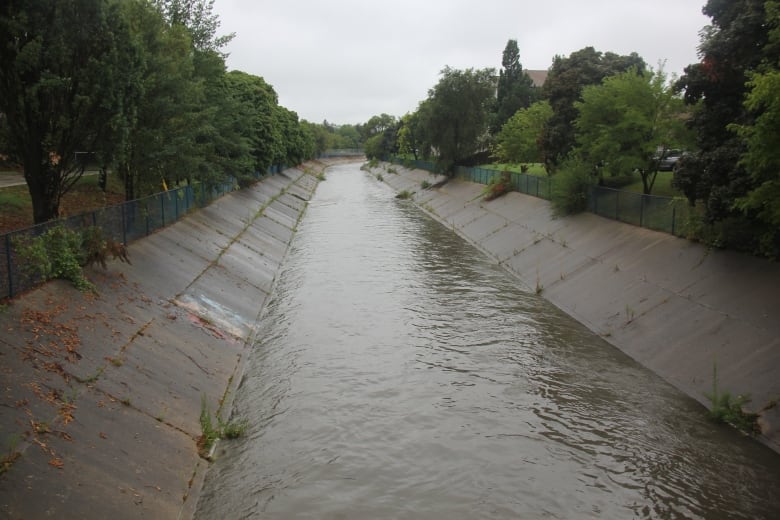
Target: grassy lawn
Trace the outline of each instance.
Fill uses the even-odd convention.
[[[88,175],[81,178],[68,193],[64,196],[60,206],[61,214],[65,216],[74,215],[119,203],[124,201],[124,190],[121,180],[115,175],[109,174],[106,192],[99,190],[97,175]],[[33,213],[31,199],[26,185],[18,185],[0,189],[0,234],[33,225]]]
[[[683,195],[672,186],[671,182],[673,177],[673,172],[658,172],[652,191],[652,195],[672,197],[681,196]],[[639,193],[643,193],[643,187],[641,179],[637,174],[636,176],[636,181],[622,188],[627,191],[634,191]]]
[[[508,171],[517,173],[521,173],[521,164],[493,163],[489,164],[483,164],[478,166],[479,168],[503,171]],[[547,176],[547,173],[542,163],[531,163],[527,172],[528,175],[539,176]]]
[[[671,197],[683,196],[680,192],[673,188],[671,183],[673,176],[673,172],[665,172],[659,171],[652,189],[652,195]],[[610,179],[606,179],[606,185],[620,190],[640,193],[644,192],[641,177],[635,173],[629,176],[616,179],[613,187]],[[501,171],[508,171],[520,173],[520,164],[513,164],[492,163],[480,165],[478,168]],[[547,172],[541,163],[529,164],[528,175],[543,177],[547,177]]]

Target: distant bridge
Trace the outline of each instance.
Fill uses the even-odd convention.
[[[344,157],[363,156],[365,153],[362,148],[344,148],[340,149],[329,149],[324,151],[320,156],[320,158],[337,157]]]

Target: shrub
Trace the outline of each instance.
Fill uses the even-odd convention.
[[[569,157],[561,166],[553,180],[551,199],[554,212],[558,215],[566,215],[578,213],[587,209],[588,194],[594,182],[590,167],[580,159],[576,157]]]
[[[23,261],[24,269],[27,275],[38,277],[44,281],[57,278],[67,280],[80,290],[94,290],[94,286],[85,278],[82,269],[86,256],[82,246],[83,239],[81,233],[68,229],[61,225],[56,225],[37,237],[26,237],[17,239],[14,245],[19,256]]]
[[[511,175],[509,171],[505,171],[493,176],[485,188],[482,193],[485,201],[491,201],[511,191]]]

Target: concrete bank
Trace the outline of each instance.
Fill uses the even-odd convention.
[[[250,188],[227,195],[169,227],[128,246],[132,265],[110,262],[108,270],[92,269],[87,275],[98,287],[99,295],[82,294],[63,282],[51,282],[14,300],[0,311],[0,379],[2,386],[0,413],[0,518],[191,518],[208,462],[199,457],[196,443],[202,432],[200,418],[203,401],[212,414],[229,412],[229,400],[256,332],[255,327],[306,204],[318,184],[316,175],[333,161],[314,161],[265,179]]]
[[[713,390],[713,366],[717,364],[719,390],[753,397],[749,407],[761,413],[762,440],[776,451],[780,449],[780,354],[780,264],[732,252],[716,251],[669,235],[586,214],[554,219],[549,202],[515,192],[487,203],[480,200],[484,185],[454,180],[435,190],[421,190],[421,181],[437,182],[428,172],[384,164],[374,169],[393,190],[415,192],[413,199],[423,209],[485,252],[518,278],[530,290],[535,291],[608,341],[702,404],[711,405],[705,394]]]

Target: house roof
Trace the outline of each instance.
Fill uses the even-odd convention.
[[[542,87],[548,75],[549,71],[547,70],[526,70],[525,71],[531,79],[534,87]]]

